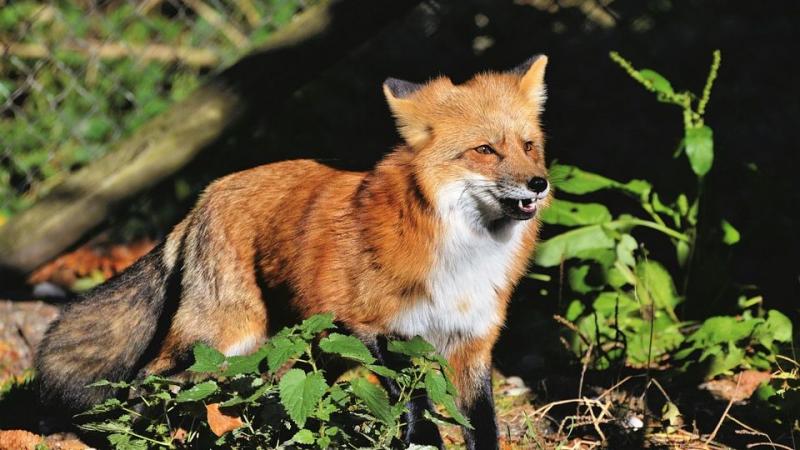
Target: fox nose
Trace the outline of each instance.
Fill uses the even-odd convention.
[[[548,182],[545,178],[541,177],[533,177],[528,183],[528,187],[535,193],[539,194],[545,191],[548,187]]]

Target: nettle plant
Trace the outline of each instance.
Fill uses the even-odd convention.
[[[138,384],[103,381],[93,385],[131,389],[129,400],[109,399],[83,414],[83,429],[104,434],[111,446],[118,449],[174,448],[340,448],[345,447],[402,448],[401,432],[406,403],[420,391],[425,391],[440,411],[427,414],[436,423],[470,425],[457,408],[454,397],[456,390],[447,375],[448,366],[429,343],[418,337],[405,341],[389,341],[388,350],[409,360],[405,367],[391,369],[377,363],[366,346],[355,337],[336,332],[332,314],[313,316],[298,325],[281,330],[253,355],[227,357],[211,347],[198,343],[194,349],[195,362],[188,370],[202,379],[196,382],[182,382],[151,375]],[[400,395],[391,401],[384,388],[363,376],[344,377],[332,384],[327,383],[321,361],[342,358],[361,366],[362,375],[371,373],[394,379],[400,388]]]
[[[659,367],[671,362],[703,362],[707,379],[740,368],[769,369],[775,362],[778,346],[792,340],[792,324],[786,316],[775,310],[763,311],[759,297],[739,299],[744,312],[736,317],[713,317],[699,324],[681,320],[676,309],[685,299],[684,291],[695,248],[704,178],[712,168],[714,158],[713,131],[703,120],[721,60],[720,51],[714,51],[711,68],[701,95],[686,91],[676,92],[666,78],[651,69],[637,70],[625,59],[612,51],[611,58],[648,91],[655,93],[658,101],[679,106],[682,111],[684,134],[674,158],[685,155],[698,183],[697,195],[682,193],[670,200],[660,196],[649,182],[642,180],[620,182],[570,166],[556,164],[551,169],[551,176],[560,197],[584,196],[605,190],[615,192],[630,199],[642,211],[640,215],[622,214],[614,216],[604,204],[559,198],[541,215],[544,222],[568,229],[538,245],[535,261],[541,267],[560,267],[559,290],[571,300],[561,321],[566,325],[572,350],[598,370],[620,362],[632,367]],[[644,228],[660,233],[674,248],[677,267],[672,273],[648,252],[647,243],[637,238],[638,231]],[[740,240],[739,232],[728,222],[722,219],[719,230],[724,244],[733,245]]]

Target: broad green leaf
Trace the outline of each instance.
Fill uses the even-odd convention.
[[[231,376],[241,374],[256,373],[260,373],[259,365],[266,357],[269,351],[269,347],[262,347],[253,354],[241,356],[233,356],[225,358],[227,366],[223,372],[223,376]]]
[[[732,225],[727,221],[723,219],[721,222],[721,227],[723,234],[723,242],[728,245],[733,245],[739,242],[740,238],[740,234],[738,230]]]
[[[352,336],[344,335],[337,333],[331,333],[330,335],[319,342],[319,346],[323,351],[340,355],[345,358],[350,359],[365,364],[373,364],[375,360],[368,348],[357,338]]]
[[[707,373],[706,374],[706,378],[710,379],[720,374],[726,373],[737,367],[743,363],[745,355],[745,350],[736,346],[732,343],[729,343],[727,353],[714,355],[712,359]]]
[[[115,433],[109,435],[107,438],[116,450],[146,450],[150,447],[145,440],[132,438],[129,434]]]
[[[602,248],[595,248],[580,251],[576,253],[574,257],[577,259],[587,261],[592,261],[598,264],[606,270],[614,266],[616,259],[616,255],[614,249]]]
[[[431,400],[435,403],[442,405],[451,417],[463,426],[472,429],[473,427],[463,415],[456,405],[453,396],[448,393],[447,381],[442,374],[437,371],[427,371],[424,382],[426,391]]]
[[[435,352],[435,348],[421,337],[420,336],[416,336],[409,340],[393,340],[389,341],[387,349],[392,352],[404,354],[413,357],[420,357],[429,355],[431,353]]]
[[[618,182],[610,179],[590,172],[584,171],[574,166],[562,165],[555,165],[550,168],[550,177],[554,185],[558,190],[572,194],[580,195],[603,189],[618,187],[622,184]]]
[[[652,189],[652,185],[648,182],[644,180],[635,179],[618,187],[624,190],[637,195],[641,198],[646,196]]]
[[[635,282],[635,277],[629,277],[630,271],[628,268],[621,263],[618,262],[619,266],[624,268],[625,272],[616,267],[610,267],[606,272],[606,280],[609,285],[614,288],[620,288],[630,283],[631,279]]]
[[[309,445],[314,443],[315,439],[314,435],[310,430],[306,429],[301,429],[291,438],[291,442],[296,443]]]
[[[325,314],[317,314],[303,321],[300,325],[300,329],[302,330],[304,337],[310,337],[328,329],[335,328],[335,324],[333,323],[334,317],[330,312]]]
[[[307,374],[299,369],[290,369],[281,379],[279,383],[279,392],[281,401],[286,411],[293,421],[301,428],[304,426],[307,419],[317,406],[317,402],[321,399],[328,387],[323,377],[320,373],[313,373]]]
[[[565,318],[570,321],[573,322],[578,319],[585,309],[585,305],[581,301],[577,300],[573,300],[569,305],[565,314]]]
[[[596,203],[578,203],[557,199],[552,202],[551,206],[545,209],[540,216],[545,223],[562,225],[567,226],[573,226],[597,224],[606,222],[612,219],[610,212],[604,205]]]
[[[638,247],[637,241],[629,234],[623,234],[616,248],[617,261],[618,260],[629,267],[635,267],[636,263],[633,253]]]
[[[369,370],[378,375],[392,379],[396,379],[399,374],[395,371],[384,366],[368,364],[368,365],[364,366]]]
[[[395,418],[386,392],[380,387],[371,383],[363,378],[356,378],[351,381],[351,387],[355,395],[362,400],[373,415],[379,420],[387,424],[394,423]]]
[[[218,384],[214,381],[207,381],[196,385],[187,390],[181,391],[178,394],[175,399],[176,402],[188,402],[201,400],[213,394],[218,391]]]
[[[737,342],[750,336],[753,332],[755,327],[761,324],[763,321],[759,319],[739,320],[737,318],[728,316],[716,316],[708,319],[693,333],[686,339],[693,343],[696,348],[703,348],[711,345],[732,342]]]
[[[637,312],[640,310],[640,306],[635,300],[624,294],[615,292],[601,292],[593,303],[593,308],[607,317],[613,317],[616,315],[624,316],[632,312]]]
[[[591,267],[585,264],[575,267],[570,267],[567,276],[570,288],[575,292],[583,294],[599,289],[598,287],[587,284],[586,278],[590,271]]]
[[[766,328],[771,332],[774,339],[780,342],[791,342],[793,333],[793,328],[791,320],[784,314],[776,310],[769,310],[766,321]]]
[[[650,69],[643,69],[638,72],[644,79],[648,81],[656,92],[664,94],[673,94],[674,92],[673,88],[668,80],[658,73]]]
[[[268,341],[267,361],[270,372],[275,372],[283,366],[286,362],[299,356],[305,351],[307,345],[305,342],[290,338],[284,337],[274,337]]]
[[[710,170],[713,163],[713,132],[709,127],[705,126],[688,128],[685,135],[686,153],[694,173],[701,177],[705,175]]]
[[[197,343],[193,349],[195,363],[187,369],[190,371],[199,372],[216,372],[219,368],[220,364],[225,361],[225,356],[217,350],[203,343]]]
[[[545,267],[552,267],[560,265],[562,261],[573,257],[577,257],[583,251],[603,249],[613,249],[615,243],[613,239],[607,235],[601,225],[589,225],[565,232],[543,242],[538,245],[535,255],[535,262],[539,265]]]
[[[326,422],[330,421],[330,415],[335,412],[339,410],[339,406],[334,404],[334,400],[331,396],[327,396],[322,399],[318,404],[313,416],[314,417]]]
[[[666,309],[671,312],[679,302],[675,287],[672,278],[665,268],[658,262],[651,260],[639,262],[636,267],[636,275],[638,279],[642,284],[643,289],[639,289],[640,295],[645,294],[653,301],[658,308]]]

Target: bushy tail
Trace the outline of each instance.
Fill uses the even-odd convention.
[[[105,379],[115,381],[131,381],[145,362],[144,357],[157,330],[173,280],[174,264],[168,264],[164,257],[163,243],[134,264],[120,275],[90,292],[83,298],[67,306],[59,318],[50,326],[39,347],[36,360],[40,394],[43,404],[61,413],[75,413],[84,411],[114,394],[114,390],[107,387],[85,387],[91,383]]]

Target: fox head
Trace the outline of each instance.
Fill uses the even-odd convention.
[[[447,77],[439,77],[421,85],[390,78],[383,84],[383,90],[407,148],[412,154],[411,163],[424,192],[434,199],[440,210],[466,212],[478,222],[490,224],[502,219],[525,220],[532,218],[547,199],[550,190],[544,158],[544,137],[539,121],[546,97],[544,78],[547,56],[537,55],[511,71],[482,73],[462,84],[455,85]]]

